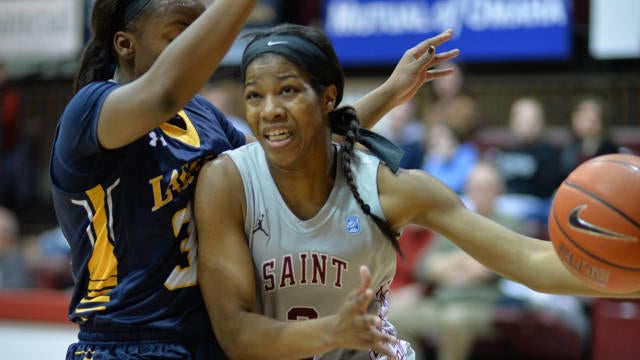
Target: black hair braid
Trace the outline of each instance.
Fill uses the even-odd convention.
[[[112,61],[110,50],[98,46],[94,40],[92,40],[86,45],[81,58],[81,63],[74,82],[74,93],[76,92],[85,85],[93,81],[100,80],[108,80],[111,76],[113,59]]]
[[[336,132],[345,134],[345,141],[341,148],[340,153],[342,160],[342,166],[345,177],[354,197],[364,213],[372,218],[378,227],[389,240],[394,248],[399,254],[403,255],[398,242],[398,235],[384,219],[371,212],[370,206],[364,202],[355,183],[351,165],[355,144],[358,140],[359,136],[360,122],[355,111],[352,107],[342,107],[330,113],[332,127]]]

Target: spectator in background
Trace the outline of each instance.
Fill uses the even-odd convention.
[[[424,131],[424,126],[416,116],[416,104],[414,98],[392,109],[374,128],[374,129],[394,142],[404,150],[404,155],[399,164],[401,168],[410,169],[417,169],[421,167],[423,160],[425,149],[423,138]]]
[[[616,153],[620,151],[620,147],[612,140],[608,131],[606,111],[604,103],[600,100],[594,97],[590,97],[580,100],[575,106],[571,115],[571,126],[572,138],[570,142],[562,148],[560,159],[564,178],[579,165],[583,162],[591,158],[607,154]]]
[[[505,149],[497,153],[495,161],[506,182],[506,195],[501,203],[505,211],[525,219],[534,232],[540,233],[545,228],[550,198],[563,179],[560,167],[558,148],[544,138],[546,127],[543,107],[539,100],[529,97],[524,97],[515,100],[512,104],[510,112],[509,123],[510,131],[513,137],[513,143]]]
[[[463,136],[450,126],[448,122],[433,123],[426,133],[426,138],[427,148],[422,169],[444,183],[457,193],[462,193],[464,185],[467,180],[468,175],[473,166],[477,163],[479,156],[478,150],[473,144],[463,141]]]
[[[439,360],[463,360],[468,359],[475,341],[481,336],[490,336],[494,333],[492,324],[496,305],[500,297],[497,281],[497,276],[443,236],[436,234],[434,241],[423,252],[414,269],[415,276],[422,282],[392,293],[389,319],[397,328],[399,338],[405,339],[414,345],[417,360],[426,359],[419,345],[427,335],[435,340]],[[469,207],[480,214],[516,231],[522,230],[519,220],[497,211],[494,207],[495,199],[503,193],[504,187],[503,179],[492,163],[478,162],[472,169],[465,185],[463,198]],[[432,289],[431,294],[425,296],[421,288],[425,286]]]
[[[55,227],[30,237],[27,241],[26,246],[26,258],[35,287],[57,289],[70,289],[73,285],[73,281],[71,265],[71,254],[69,246],[60,227]]]
[[[239,87],[239,85],[231,80],[227,80],[207,84],[201,91],[201,95],[214,104],[227,118],[237,129],[248,135],[252,135],[251,130],[246,121],[239,115],[238,106],[235,101],[242,98],[242,92]]]
[[[457,63],[450,62],[441,66],[448,68],[453,68],[456,70],[452,76],[435,80],[432,85],[433,93],[435,97],[435,101],[427,107],[423,114],[423,120],[428,128],[435,124],[443,122],[447,123],[461,137],[463,142],[469,141],[481,124],[481,113],[476,100],[464,87],[464,75],[463,71]]]
[[[13,288],[24,288],[31,287],[31,281],[19,241],[20,234],[18,218],[13,211],[5,207],[0,206],[0,289]]]

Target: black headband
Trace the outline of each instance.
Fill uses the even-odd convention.
[[[336,99],[336,106],[342,99],[342,93],[341,84],[336,83],[341,81],[341,70],[336,68],[334,62],[325,52],[312,42],[300,37],[294,35],[278,34],[274,34],[256,40],[250,43],[244,50],[241,63],[241,70],[243,78],[249,64],[258,57],[266,53],[274,53],[282,56],[302,67],[311,75],[316,78],[322,83],[326,85],[335,83],[338,88],[338,95]]]
[[[140,11],[152,0],[132,0],[126,7],[124,11],[124,23],[125,25],[129,23],[132,19],[140,13]]]

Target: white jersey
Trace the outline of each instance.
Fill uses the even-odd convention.
[[[310,319],[335,314],[343,304],[350,292],[360,285],[359,266],[368,265],[372,276],[371,288],[376,293],[368,312],[378,314],[384,321],[385,332],[395,334],[395,329],[386,321],[389,287],[395,273],[396,253],[391,243],[379,229],[370,216],[365,214],[355,199],[338,164],[335,183],[327,201],[317,214],[310,219],[302,220],[292,213],[283,199],[269,172],[264,151],[258,143],[253,143],[227,153],[236,164],[242,178],[246,200],[245,232],[254,262],[259,310],[262,314],[282,321]],[[383,218],[377,191],[377,173],[379,159],[356,150],[352,164],[353,174],[362,198],[375,214]],[[339,349],[323,354],[318,354],[314,359],[383,359],[373,352]],[[398,359],[413,358],[413,352],[405,341],[397,347]]]

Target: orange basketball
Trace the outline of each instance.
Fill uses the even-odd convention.
[[[575,169],[560,186],[554,198],[549,215],[549,234],[555,250],[565,266],[581,281],[594,288],[612,293],[627,293],[640,290],[640,157],[628,154],[612,154],[597,157],[589,160]]]

